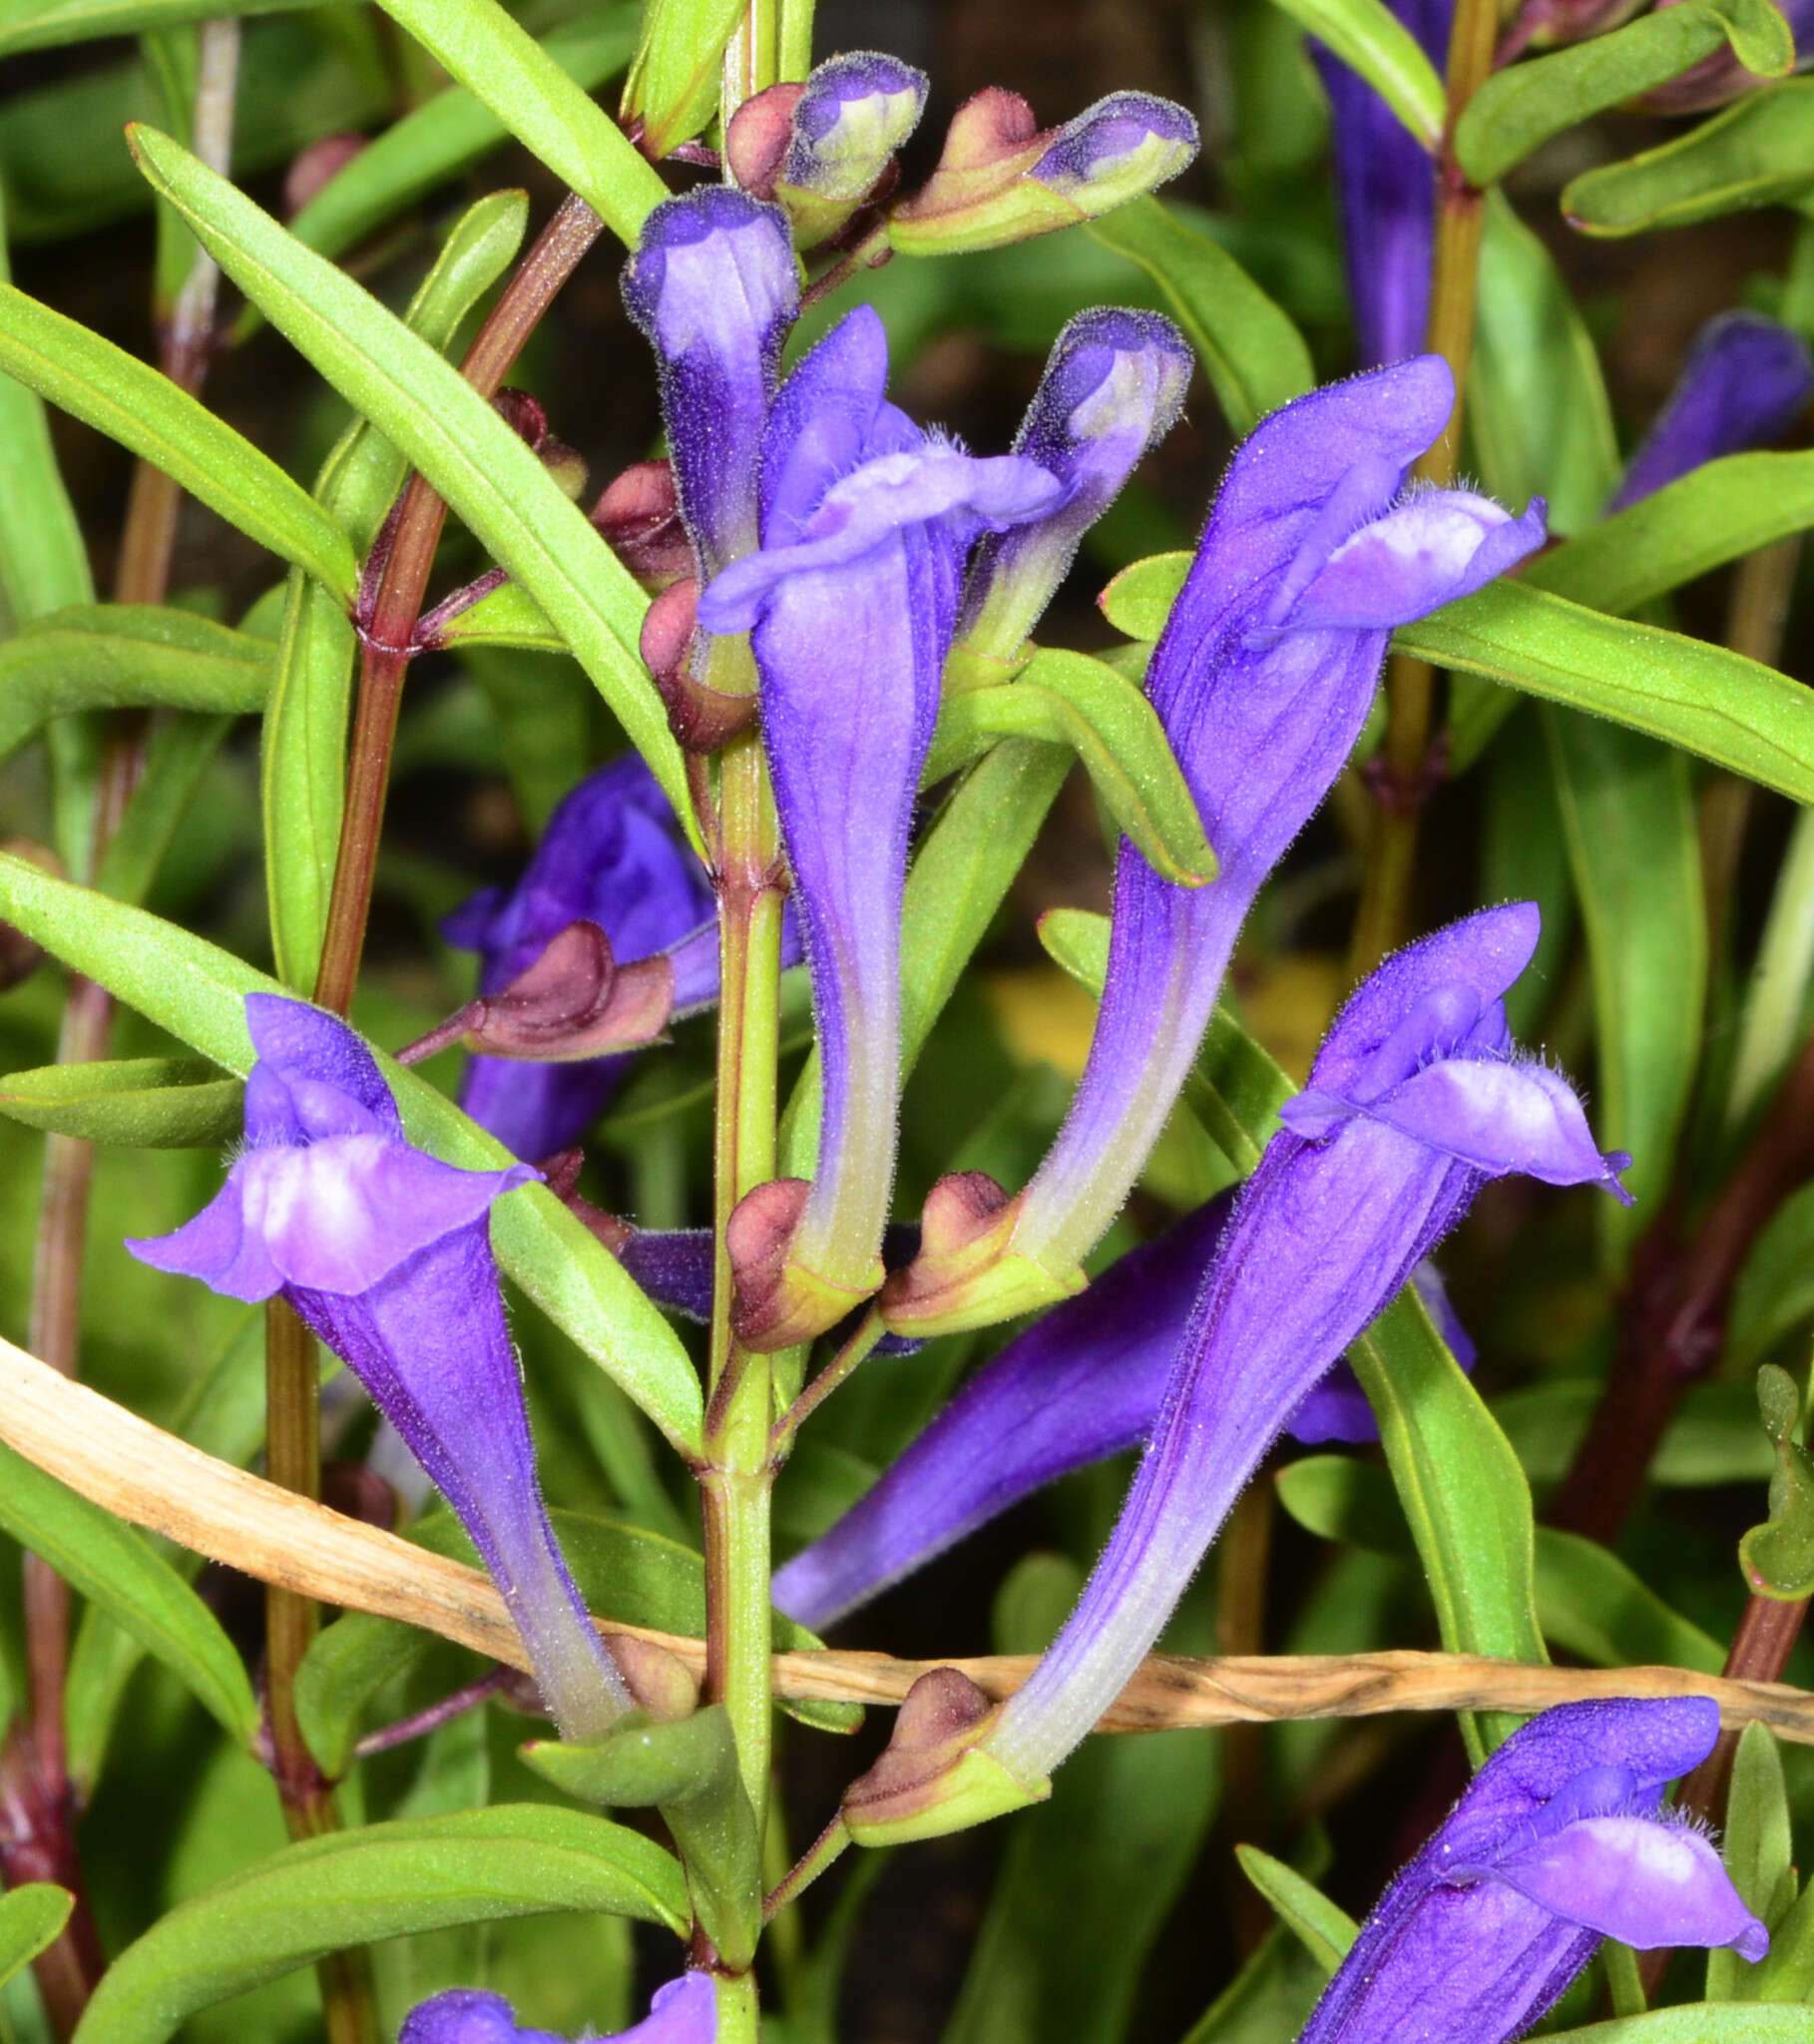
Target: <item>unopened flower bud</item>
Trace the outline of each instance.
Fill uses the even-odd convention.
[[[940,255],[1001,246],[1101,216],[1178,175],[1197,154],[1197,124],[1183,107],[1153,96],[1129,91],[1110,95],[1060,129],[1040,131],[1025,99],[993,87],[966,103],[951,124],[940,166],[925,188],[889,216],[889,244],[900,254]]]

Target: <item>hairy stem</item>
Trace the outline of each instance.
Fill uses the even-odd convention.
[[[1499,16],[1494,0],[1458,0],[1447,66],[1447,121],[1438,162],[1438,200],[1427,348],[1447,360],[1455,380],[1456,401],[1446,430],[1416,465],[1417,478],[1443,487],[1453,482],[1459,457],[1465,387],[1473,346],[1484,195],[1466,179],[1453,153],[1455,124],[1491,73]],[[1389,660],[1385,681],[1387,720],[1380,765],[1375,835],[1353,936],[1350,965],[1353,978],[1362,978],[1408,934],[1420,811],[1427,796],[1436,706],[1435,672],[1428,663],[1397,654]]]
[[[732,1278],[724,1237],[730,1214],[741,1197],[774,1175],[781,905],[777,826],[759,740],[745,735],[724,751],[720,782],[722,860],[718,875],[721,984],[718,1033],[714,1174],[715,1274],[703,1470],[700,1475],[707,1595],[707,1698],[724,1703],[735,1736],[743,1781],[761,1823],[766,1801],[770,1737],[769,1540],[771,1369],[769,1356],[745,1350],[731,1332]]]

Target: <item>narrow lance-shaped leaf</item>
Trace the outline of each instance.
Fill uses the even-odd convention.
[[[1765,76],[1782,77],[1794,66],[1794,43],[1786,22],[1769,0],[1686,0],[1563,51],[1502,70],[1476,94],[1456,126],[1456,158],[1473,181],[1482,186],[1494,184],[1552,136],[1677,75],[1728,44],[1747,68]]]
[[[47,1561],[88,1598],[104,1607],[145,1649],[165,1663],[240,1745],[250,1748],[259,1723],[259,1711],[238,1653],[210,1609],[145,1535],[69,1489],[8,1448],[0,1447],[0,1525]]]
[[[352,550],[344,534],[284,471],[167,377],[83,326],[8,284],[0,284],[0,368],[171,475],[188,491],[267,549],[304,569],[338,597],[350,601],[357,579]]]
[[[0,12],[0,57],[24,51],[181,26],[219,14],[255,15],[293,6],[318,4],[318,0],[233,0],[225,8],[211,0],[7,0]]]
[[[94,606],[61,611],[0,644],[0,759],[11,753],[49,720],[93,709],[139,707],[226,713],[255,712],[264,708],[274,665],[270,644],[188,612],[149,606]]]
[[[504,1804],[481,1810],[389,1822],[292,1844],[178,1905],[116,1959],[78,2027],[79,2044],[164,2044],[189,2016],[349,1945],[469,1923],[571,1909],[630,1916],[683,1934],[689,1917],[680,1864],[652,1840],[608,1820],[578,1811],[533,1804]]]
[[[494,0],[383,0],[385,11],[422,44],[446,70],[495,113],[506,129],[586,202],[625,243],[633,243],[646,215],[668,195],[659,176],[619,127],[549,53]]]
[[[70,1892],[49,1882],[30,1882],[0,1896],[0,1988],[60,1934],[72,1911],[74,1899]]]
[[[691,814],[683,768],[659,699],[637,655],[645,599],[631,577],[527,445],[451,366],[340,270],[305,249],[235,190],[164,135],[136,126],[130,137],[149,178],[184,213],[211,254],[317,368],[417,466],[497,560],[529,590],[596,684],[683,817]]]
[[[1442,81],[1415,37],[1384,0],[1276,0],[1280,6],[1377,91],[1413,135],[1432,150],[1443,132],[1447,101]]]
[[[1572,225],[1589,236],[1616,237],[1682,226],[1795,198],[1814,182],[1814,80],[1791,80],[1768,91],[1757,93],[1665,144],[1628,160],[1585,173],[1564,189],[1561,207]]]

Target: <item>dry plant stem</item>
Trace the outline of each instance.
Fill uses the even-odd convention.
[[[1455,405],[1445,432],[1416,466],[1418,480],[1445,487],[1454,481],[1459,459],[1465,388],[1472,354],[1484,197],[1463,175],[1452,150],[1455,125],[1491,72],[1499,17],[1494,0],[1460,0],[1454,19],[1447,66],[1447,122],[1438,157],[1438,203],[1427,349],[1443,356],[1455,377]],[[1396,654],[1389,660],[1385,682],[1387,719],[1381,758],[1382,779],[1373,844],[1352,942],[1351,975],[1358,981],[1408,935],[1420,813],[1428,792],[1431,748],[1435,732],[1435,673],[1427,663]]]
[[[1671,1205],[1636,1247],[1622,1315],[1619,1345],[1599,1404],[1572,1465],[1545,1513],[1547,1522],[1609,1544],[1615,1540],[1642,1488],[1652,1458],[1684,1395],[1719,1355],[1732,1285],[1756,1237],[1791,1192],[1814,1174],[1814,1038],[1799,1053],[1746,1152],[1685,1249],[1680,1245],[1680,1215]]]
[[[349,1518],[203,1452],[0,1339],[0,1440],[105,1509],[245,1573],[329,1603],[413,1624],[525,1672],[528,1660],[499,1592],[480,1571],[437,1557],[373,1525]],[[1103,1719],[1099,1730],[1126,1733],[1304,1718],[1380,1716],[1405,1711],[1503,1710],[1530,1713],[1581,1698],[1704,1695],[1716,1700],[1727,1727],[1762,1721],[1784,1738],[1814,1746],[1814,1695],[1787,1685],[1709,1677],[1672,1667],[1582,1670],[1434,1653],[1392,1651],[1357,1655],[1216,1659],[1152,1656]],[[896,1707],[920,1675],[952,1665],[996,1700],[1012,1694],[1038,1664],[1032,1656],[904,1660],[879,1654],[822,1650],[777,1654],[769,1662],[776,1697]],[[606,1621],[600,1630],[654,1641],[696,1672],[706,1666],[705,1642]]]
[[[703,1463],[699,1474],[706,1580],[707,1648],[705,1694],[726,1706],[738,1752],[741,1775],[761,1826],[767,1797],[770,1735],[769,1636],[770,1357],[745,1350],[731,1332],[732,1279],[724,1237],[731,1210],[745,1194],[774,1175],[781,905],[777,826],[760,743],[748,734],[724,750],[720,774],[721,863],[718,874],[720,962],[714,1155],[715,1274]]]

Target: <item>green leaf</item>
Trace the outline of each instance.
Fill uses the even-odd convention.
[[[263,725],[260,781],[267,905],[278,977],[297,989],[312,987],[323,941],[343,810],[346,747],[355,639],[349,619],[316,585],[293,572],[286,593],[272,694]],[[522,193],[506,192],[481,199],[455,226],[405,313],[404,324],[436,352],[446,349],[470,309],[515,257],[527,225],[527,201]],[[316,482],[316,498],[363,552],[369,548],[408,471],[404,456],[368,422],[354,421],[329,455]]]
[[[1704,574],[1814,524],[1814,452],[1739,454],[1705,463],[1627,508],[1598,521],[1531,563],[1521,578],[1527,585],[1598,610],[1628,616],[1650,601]]]
[[[1680,1414],[1670,1426],[1649,1472],[1652,1480],[1661,1487],[1706,1487],[1737,1483],[1758,1484],[1768,1481],[1774,1457],[1758,1424],[1755,1396],[1749,1383],[1699,1383],[1689,1390]],[[1567,1472],[1604,1388],[1598,1377],[1552,1378],[1539,1385],[1495,1399],[1494,1411],[1534,1483],[1556,1482]]]
[[[438,643],[447,647],[505,647],[550,654],[565,654],[567,646],[528,593],[516,582],[505,582],[466,610],[458,614],[441,629]]]
[[[0,284],[0,368],[171,475],[189,492],[268,550],[302,568],[338,597],[350,601],[358,577],[347,537],[279,467],[171,380],[88,329],[7,284]]]
[[[273,676],[272,648],[266,643],[185,611],[155,607],[102,605],[66,610],[29,625],[0,646],[0,759],[22,745],[49,719],[97,708],[158,707],[227,713],[261,711]]]
[[[0,1112],[27,1125],[93,1141],[139,1148],[221,1148],[233,1139],[240,1129],[243,1087],[203,1061],[155,1058],[56,1065],[13,1072],[0,1079]]]
[[[1456,124],[1456,158],[1471,181],[1482,188],[1494,184],[1556,134],[1674,78],[1728,44],[1741,63],[1761,76],[1784,77],[1794,64],[1794,42],[1786,21],[1769,0],[1687,0],[1556,53],[1504,68],[1482,86]]]
[[[1738,1740],[1720,1846],[1727,1871],[1744,1905],[1774,1931],[1795,1894],[1789,1809],[1781,1758],[1770,1730],[1760,1723],[1747,1726]],[[1761,1998],[1755,1991],[1758,1969],[1727,1948],[1708,1950],[1705,1999],[1715,2002],[1753,2001]]]
[[[1803,802],[1814,802],[1814,700],[1805,688],[1773,670],[1700,640],[1601,615],[1517,582],[1499,582],[1395,633],[1395,649],[1601,717],[1690,752]]]
[[[237,1652],[208,1607],[143,1534],[71,1490],[10,1449],[0,1445],[0,1526],[38,1554],[95,1604],[100,1605],[149,1652],[168,1665],[236,1741],[249,1748],[256,1735],[260,1713]]]
[[[1334,1974],[1359,1933],[1359,1927],[1341,1906],[1328,1899],[1315,1885],[1285,1863],[1249,1844],[1237,1844],[1234,1851],[1245,1876],[1297,1938],[1326,1976]]]
[[[1186,578],[1193,558],[1188,552],[1179,551],[1146,557],[1120,572],[1102,593],[1099,604],[1111,625],[1133,640],[1154,642],[1159,636]]]
[[[1529,1485],[1507,1438],[1446,1346],[1414,1288],[1407,1286],[1350,1350],[1350,1359],[1374,1414],[1390,1470],[1429,1582],[1443,1644],[1450,1651],[1532,1662],[1548,1659],[1536,1611],[1533,1509]],[[1463,1735],[1477,1759],[1515,1730],[1519,1720],[1500,1712],[1462,1716]]]
[[[170,1911],[114,1961],[76,2031],[81,2044],[164,2044],[189,2016],[349,1945],[456,1925],[561,1910],[597,1911],[657,1923],[683,1936],[688,1914],[680,1869],[673,1857],[649,1839],[606,1819],[555,1806],[502,1804],[487,1809],[385,1823],[292,1844]]]
[[[1587,172],[1566,187],[1560,203],[1572,226],[1590,236],[1615,237],[1678,227],[1796,198],[1814,184],[1814,80],[1794,80],[1751,95],[1672,141],[1623,162]]]
[[[235,721],[228,715],[181,717],[155,721],[147,743],[143,768],[116,830],[107,841],[95,876],[99,891],[136,904],[144,902],[202,780]]]
[[[676,1723],[630,1723],[598,1743],[534,1741],[520,1748],[522,1760],[538,1774],[574,1797],[604,1806],[660,1806],[686,1868],[689,1893],[704,1928],[727,1963],[741,1969],[752,1959],[761,1928],[762,1865],[754,1812],[741,1780],[734,1737],[724,1707],[712,1704]]]
[[[342,254],[494,148],[507,133],[497,115],[463,86],[454,86],[432,96],[386,128],[293,217],[289,231],[307,246],[329,258]],[[634,6],[606,6],[552,32],[541,45],[548,57],[584,91],[592,92],[628,61],[635,41],[637,16]]]
[[[1038,654],[1013,682],[947,690],[924,780],[943,779],[966,758],[1002,737],[1030,738],[1071,748],[1086,767],[1109,814],[1162,878],[1198,885],[1214,876],[1215,863],[1190,792],[1155,712],[1139,688],[1100,662],[1080,653],[1047,649]]]
[[[133,147],[154,186],[177,206],[224,268],[331,383],[403,450],[492,554],[536,599],[608,702],[682,817],[692,813],[680,753],[637,651],[646,599],[628,572],[519,436],[450,365],[342,272],[305,249],[233,188],[154,129],[134,128]],[[465,0],[454,10],[423,0],[422,13],[452,12],[472,24],[480,43],[495,19],[520,34],[494,7]]]
[[[1814,1593],[1814,1462],[1796,1437],[1801,1415],[1801,1394],[1793,1377],[1767,1362],[1757,1371],[1756,1390],[1763,1426],[1772,1441],[1776,1459],[1770,1482],[1767,1523],[1752,1527],[1739,1542],[1740,1566],[1755,1595],[1799,1602]]]
[[[1049,746],[1011,739],[996,746],[963,779],[926,834],[906,879],[901,948],[902,1074],[910,1073],[957,982],[999,909],[1069,771],[1069,758]],[[780,1130],[780,1170],[809,1177],[816,1157],[821,1070],[815,1047],[787,1105]]]
[[[680,143],[700,133],[716,113],[719,97],[719,74],[726,42],[742,15],[741,0],[648,0],[640,41],[627,83],[622,111],[626,123],[641,119],[646,129],[644,149],[658,161]]]
[[[24,384],[0,374],[0,594],[15,626],[71,605],[93,604],[94,590],[80,528],[57,461],[42,400]],[[5,178],[0,176],[0,282],[8,282]]]
[[[1638,2017],[1614,2020],[1548,2034],[1545,2044],[1814,2044],[1814,2009],[1740,2004],[1693,2003],[1657,2010]]]
[[[1671,1183],[1675,1148],[1698,1066],[1706,991],[1707,943],[1697,824],[1685,761],[1679,753],[1602,721],[1550,712],[1546,719],[1557,794],[1587,936],[1594,999],[1599,1086],[1595,1110],[1596,1138],[1606,1150],[1625,1150],[1634,1161],[1624,1178],[1637,1203],[1629,1209],[1605,1198],[1595,1212],[1609,1270],[1620,1271],[1638,1234],[1655,1214]]]
[[[554,57],[492,0],[383,0],[385,11],[430,52],[440,65],[495,114],[504,127],[594,210],[622,241],[633,247],[645,216],[669,194],[654,168]]]
[[[1701,1629],[1678,1615],[1612,1552],[1581,1536],[1542,1526],[1537,1530],[1536,1561],[1537,1608],[1545,1636],[1556,1648],[1592,1666],[1673,1665],[1716,1676],[1724,1670],[1725,1650]]]
[[[72,1893],[52,1883],[33,1882],[16,1887],[0,1897],[0,1987],[54,1941],[67,1922],[75,1902]]]
[[[1231,429],[1243,437],[1264,414],[1313,387],[1315,376],[1306,345],[1293,322],[1227,253],[1177,211],[1147,195],[1088,224],[1087,231],[1100,244],[1137,262],[1157,283],[1196,351]],[[1371,10],[1390,26],[1422,63],[1414,41],[1392,18],[1383,0],[1333,0],[1333,5]]]
[[[1486,193],[1474,350],[1470,361],[1468,423],[1487,489],[1504,502],[1521,506],[1538,494],[1547,498],[1549,531],[1565,535],[1594,524],[1618,480],[1619,462],[1611,411],[1593,342],[1572,294],[1543,241],[1521,221],[1502,191]],[[1590,602],[1545,578],[1541,586]]]
[[[252,991],[284,993],[273,980],[175,925],[53,877],[17,857],[0,853],[0,915],[229,1073],[244,1077],[253,1059],[243,1017],[243,995]],[[530,1298],[627,1392],[682,1452],[696,1452],[702,1415],[697,1378],[686,1352],[662,1315],[598,1240],[542,1186],[514,1192],[491,1216],[492,1243],[500,1264]],[[495,1170],[511,1161],[508,1152],[418,1075],[376,1055],[397,1100],[409,1139],[446,1161],[471,1169]]]
[[[1758,1235],[1744,1263],[1733,1293],[1727,1331],[1727,1356],[1734,1372],[1752,1366],[1814,1314],[1814,1185],[1806,1185],[1789,1196]]]
[[[0,58],[24,51],[174,27],[222,14],[254,15],[293,6],[318,4],[318,0],[232,0],[225,7],[212,0],[0,0]]]
[[[1413,35],[1383,0],[1277,0],[1281,7],[1377,91],[1405,126],[1427,148],[1434,149],[1446,122],[1446,98],[1442,81]]]

